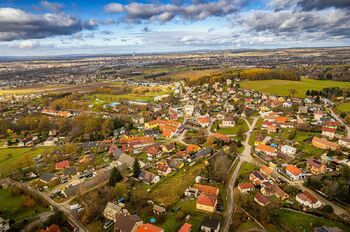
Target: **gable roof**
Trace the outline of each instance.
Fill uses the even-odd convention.
[[[121,230],[122,231],[127,232],[131,232],[134,227],[135,227],[136,223],[141,222],[142,222],[142,220],[139,216],[135,214],[136,215],[119,214],[116,219],[115,224],[115,228],[117,228]]]
[[[218,229],[219,225],[220,225],[220,221],[214,218],[210,217],[206,217],[203,221],[201,225],[202,226],[208,228],[214,229]]]
[[[264,196],[259,192],[257,192],[254,198],[255,199],[259,202],[263,204],[264,205],[268,205],[270,203],[269,199]]]
[[[190,232],[192,227],[192,225],[188,223],[184,223],[181,228],[180,228],[178,232]]]
[[[274,153],[277,151],[276,149],[270,146],[264,144],[260,144],[256,146],[256,149],[258,149],[265,152]]]
[[[196,202],[198,204],[214,207],[216,203],[216,201],[217,199],[215,195],[208,195],[204,193],[201,193]]]
[[[204,193],[208,195],[217,196],[219,191],[219,189],[215,187],[211,186],[198,184],[194,184],[194,186],[192,186],[200,191],[198,192]]]
[[[160,232],[165,231],[161,228],[156,226],[149,223],[147,223],[139,226],[137,231],[140,232]]]
[[[302,172],[299,168],[294,165],[289,165],[286,167],[286,171],[287,171],[294,175],[295,176],[297,176],[301,174]]]

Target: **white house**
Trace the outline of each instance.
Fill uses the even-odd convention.
[[[294,155],[296,152],[296,148],[288,145],[285,145],[281,147],[281,152],[282,152],[289,155]]]
[[[321,203],[319,200],[308,192],[306,191],[304,191],[296,195],[296,201],[300,203],[303,206],[311,208],[317,208],[321,207],[322,204]]]
[[[350,138],[342,138],[338,140],[338,144],[343,147],[350,148]]]
[[[286,168],[286,173],[290,178],[292,180],[298,180],[300,179],[302,175],[302,171],[297,167],[294,165],[288,165]]]

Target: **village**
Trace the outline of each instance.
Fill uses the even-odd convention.
[[[29,97],[12,96],[10,101],[1,101],[4,108],[0,122],[0,151],[4,158],[0,160],[0,193],[24,197],[21,207],[38,217],[13,220],[0,210],[0,230],[49,231],[79,231],[157,232],[222,231],[247,231],[247,227],[262,231],[350,231],[350,225],[350,128],[334,110],[334,100],[319,96],[295,97],[297,89],[291,89],[288,97],[262,93],[240,87],[241,79],[228,79],[219,82],[190,85],[183,81],[160,83],[116,83],[113,88],[102,87],[94,92],[74,94],[42,94]],[[129,91],[119,98],[112,91]],[[306,222],[295,229],[294,224],[298,220]]]

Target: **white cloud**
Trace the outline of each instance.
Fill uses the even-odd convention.
[[[21,49],[32,49],[37,47],[41,44],[38,41],[26,40],[24,41],[23,41],[20,43],[19,43],[18,47]]]

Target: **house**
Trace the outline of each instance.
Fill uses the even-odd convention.
[[[298,109],[298,113],[303,114],[307,114],[308,112],[308,107],[306,106],[299,106]]]
[[[249,183],[242,183],[238,184],[238,188],[241,193],[248,193],[253,190],[255,189],[255,187],[253,183],[247,182]]]
[[[55,146],[57,144],[58,140],[57,138],[53,137],[48,137],[44,143],[43,142],[43,146]]]
[[[325,115],[325,113],[321,111],[317,110],[315,110],[314,113],[314,119],[318,121],[320,121]]]
[[[278,186],[274,184],[269,183],[271,182],[267,182],[263,184],[263,186],[260,191],[265,196],[275,196],[280,199],[283,200],[289,197],[287,193],[286,193]]]
[[[296,201],[300,203],[303,206],[311,208],[317,208],[321,207],[322,204],[321,203],[317,198],[308,192],[306,191],[304,191],[296,195]]]
[[[57,170],[60,170],[70,167],[70,163],[69,160],[64,160],[59,162],[58,161],[55,165],[55,169]]]
[[[181,169],[184,165],[184,164],[181,159],[172,159],[169,164],[170,167],[174,170]]]
[[[211,196],[204,193],[201,193],[196,202],[196,210],[206,212],[212,213],[215,212],[216,207],[217,203],[217,197],[215,196]]]
[[[184,223],[180,229],[179,228],[178,232],[191,232],[192,226],[192,225],[188,223]]]
[[[119,157],[116,161],[116,167],[122,169],[120,170],[124,170],[128,168],[131,169],[133,168],[133,165],[136,159],[128,155],[123,153],[123,154],[119,156]],[[145,166],[145,164],[139,160],[141,168]]]
[[[147,147],[145,150],[146,154],[147,152],[148,157],[153,158],[151,159],[156,158],[160,158],[162,154],[162,151],[160,147],[156,146],[150,146],[152,147]]]
[[[115,222],[118,215],[122,211],[122,207],[111,202],[108,202],[103,212],[103,216],[107,219]]]
[[[55,224],[53,224],[49,226],[45,229],[41,229],[40,232],[61,232],[61,230],[59,226]],[[3,231],[1,230],[0,230],[1,232]]]
[[[149,223],[145,223],[147,224],[140,225],[138,228],[137,232],[164,232],[164,229],[161,228]]]
[[[224,127],[234,127],[235,125],[235,118],[232,116],[225,116],[223,120],[222,119],[222,123],[221,126]]]
[[[143,181],[144,183],[149,184],[158,183],[160,181],[160,177],[159,176],[152,173],[148,171],[144,170],[142,170],[140,174],[139,179]]]
[[[121,138],[119,141],[122,146],[122,151],[128,152],[126,151],[132,151],[135,149],[140,149],[140,148],[154,144],[154,139],[151,137],[144,136],[140,137],[135,137]]]
[[[257,192],[254,197],[254,201],[260,205],[262,206],[266,206],[270,204],[270,202],[268,198],[267,198],[259,192]]]
[[[138,227],[143,224],[143,222],[141,218],[137,215],[130,215],[122,213],[118,215],[115,221],[114,227],[114,231],[119,232],[137,232]]]
[[[290,196],[287,193],[282,190],[279,186],[275,185],[274,186],[274,195],[278,198],[282,200],[284,200],[288,198]]]
[[[307,167],[310,172],[315,175],[319,175],[324,173],[326,170],[326,166],[319,161],[315,159],[311,158],[307,160]]]
[[[317,227],[312,231],[315,232],[342,232],[344,231],[337,227],[333,227],[323,226],[321,227]]]
[[[165,214],[166,213],[166,209],[165,208],[158,205],[155,205],[154,203],[153,208],[153,213],[157,215]]]
[[[302,172],[301,170],[294,165],[288,165],[286,168],[286,174],[291,178],[289,179],[295,180],[299,180],[301,178]]]
[[[283,145],[281,148],[281,152],[286,154],[289,155],[295,155],[295,154],[297,150],[296,148],[288,145]]]
[[[199,117],[198,116],[197,121],[201,126],[202,127],[208,127],[209,125],[210,120],[209,117]]]
[[[212,154],[213,150],[210,148],[204,148],[200,150],[190,157],[192,159],[203,157],[206,157]]]
[[[201,231],[210,232],[219,232],[221,227],[220,226],[220,221],[218,219],[210,217],[206,217],[201,224],[200,229]]]
[[[108,153],[113,155],[114,158],[117,158],[123,154],[123,153],[118,147],[116,144],[112,144],[109,148]]]
[[[11,220],[6,220],[0,217],[0,232],[5,232],[10,230],[10,228],[9,221]]]
[[[199,193],[199,190],[196,188],[192,187],[188,187],[185,191],[184,194],[186,197],[191,198],[197,198]]]
[[[215,133],[211,136],[215,138],[218,140],[220,140],[226,143],[230,142],[231,140],[229,136],[219,133],[215,132],[217,133]]]
[[[63,171],[64,176],[68,177],[67,176],[71,177],[76,175],[78,171],[77,168],[73,167],[68,167],[67,169],[66,167]]]
[[[262,176],[260,172],[256,171],[255,171],[253,172],[249,175],[249,177],[250,181],[256,186],[262,185],[261,184],[265,181],[266,181],[264,177]]]
[[[256,152],[261,152],[267,155],[272,156],[276,156],[277,149],[273,147],[263,144],[260,144],[256,146],[255,149]]]
[[[321,128],[322,132],[322,134],[321,135],[329,138],[332,139],[335,137],[336,129],[328,127],[325,127],[325,126]]]
[[[163,152],[165,153],[169,153],[174,151],[176,147],[175,148],[175,143],[171,142],[162,146],[161,147]]]
[[[44,183],[47,184],[57,179],[56,175],[51,173],[43,173],[39,176],[39,180]]]
[[[171,169],[167,164],[162,164],[158,165],[157,169],[159,174],[162,175],[166,176],[167,175],[170,173],[171,173],[172,170]]]
[[[273,169],[270,168],[264,165],[263,164],[260,168],[260,174],[261,172],[264,176],[268,178],[273,172]]]
[[[350,138],[342,138],[338,140],[338,144],[343,147],[350,149]]]
[[[327,150],[329,149],[335,151],[340,149],[340,145],[336,143],[328,141],[328,140],[316,137],[313,137],[312,141],[312,145],[318,148]]]
[[[193,187],[197,189],[201,193],[206,193],[208,195],[213,195],[217,196],[219,193],[219,189],[215,187],[207,185],[198,184],[194,184]]]
[[[93,154],[86,154],[88,155],[84,155],[79,161],[80,164],[86,164],[91,162],[92,160],[93,162],[94,156]]]

